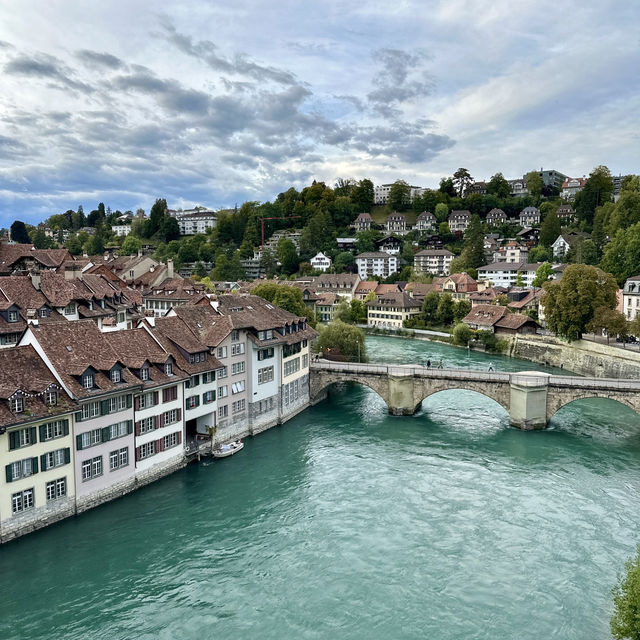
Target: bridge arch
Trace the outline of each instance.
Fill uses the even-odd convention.
[[[481,396],[490,400],[497,405],[508,415],[509,413],[509,407],[498,394],[492,393],[487,393],[486,390],[473,389],[466,385],[457,387],[445,386],[440,389],[430,390],[420,401],[420,403],[444,392],[452,392],[467,391]]]
[[[487,385],[482,381],[465,380],[463,383],[461,380],[453,379],[449,380],[443,379],[424,378],[416,385],[414,398],[416,405],[419,405],[431,396],[442,391],[471,391],[491,399],[503,408],[508,414],[510,409],[510,388],[509,383]]]
[[[583,390],[573,390],[573,393],[564,393],[558,397],[553,397],[550,393],[547,405],[547,422],[551,421],[558,412],[565,407],[582,400],[596,399],[612,401],[631,409],[640,417],[640,403],[636,400],[620,393],[598,393],[593,391]]]
[[[347,375],[343,372],[338,373],[334,373],[330,371],[322,371],[314,374],[310,388],[310,396],[311,404],[315,404],[327,396],[329,388],[332,384],[349,382],[364,386],[370,389],[374,392],[389,406],[389,388],[388,381],[381,376],[358,376],[356,372],[352,375]]]

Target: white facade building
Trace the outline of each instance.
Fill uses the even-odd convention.
[[[398,258],[394,255],[390,255],[384,252],[367,252],[357,255],[355,260],[358,270],[359,277],[364,280],[374,276],[379,276],[385,278],[398,271]]]
[[[322,271],[326,271],[330,268],[332,264],[332,260],[321,252],[320,251],[317,255],[310,259],[310,263],[314,270]]]
[[[449,275],[451,262],[455,257],[453,253],[446,249],[427,249],[416,253],[414,257],[414,270],[419,273],[430,274],[441,276]]]
[[[132,229],[131,225],[112,225],[111,229],[114,234],[119,237],[126,236],[130,234]]]

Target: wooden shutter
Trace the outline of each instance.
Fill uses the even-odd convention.
[[[48,470],[47,469],[46,458],[46,454],[42,454],[40,457],[40,464],[42,471]]]
[[[140,436],[141,426],[141,421],[136,421],[135,426],[135,434],[136,436]]]
[[[6,480],[8,483],[13,481],[12,472],[12,465],[10,464],[6,465],[5,469],[6,473]]]
[[[164,438],[161,438],[156,441],[156,450],[158,453],[164,451]]]
[[[102,400],[100,404],[100,409],[101,415],[105,415],[109,414],[109,410],[110,404],[109,400]]]
[[[181,444],[182,440],[182,431],[181,431],[179,432],[178,433],[177,440],[178,444]]]
[[[133,432],[133,421],[131,420],[127,420],[127,433],[130,434]]]
[[[153,394],[153,404],[156,405],[158,404],[159,400],[159,393],[158,391],[154,391]]]
[[[36,427],[30,427],[29,430],[30,436],[30,440],[31,444],[33,444],[37,442],[37,431]]]
[[[43,424],[39,426],[39,432],[40,442],[44,442],[46,437],[46,426],[47,425]]]
[[[70,462],[70,447],[69,449],[68,447],[64,449],[64,456],[65,464],[71,463]]]
[[[132,406],[132,395],[130,394],[129,393],[126,397],[126,408],[131,408]]]
[[[157,416],[158,426],[158,428],[160,428],[164,426],[164,413]]]
[[[177,421],[179,422],[181,419],[181,409],[177,409]]]
[[[169,388],[165,388],[164,390],[163,388],[163,403],[167,402],[169,398]]]
[[[69,420],[67,419],[65,419],[61,422],[63,422],[63,433],[64,435],[68,435],[69,433]]]
[[[38,459],[37,457],[33,457],[32,460],[32,474],[37,474],[38,472]]]
[[[101,440],[102,442],[106,442],[110,440],[110,427],[108,426],[103,428],[102,429]]]
[[[82,411],[79,411],[75,413],[75,422],[80,422],[83,420],[82,415]]]
[[[154,425],[154,429],[158,429],[160,426],[160,416],[157,415],[153,417]]]
[[[13,431],[9,433],[9,441],[10,447],[9,445],[10,450],[14,450],[14,449],[18,448],[18,433],[17,431]]]
[[[136,461],[140,461],[141,459],[141,448],[140,446],[135,448],[135,457]]]
[[[140,409],[140,397],[136,397],[134,401],[134,409],[135,411],[139,411]]]
[[[76,438],[76,449],[78,450],[82,450],[82,437],[81,435],[77,435]]]

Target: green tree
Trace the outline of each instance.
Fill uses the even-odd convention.
[[[460,323],[464,317],[465,317],[470,313],[472,306],[471,302],[467,299],[461,299],[456,301],[454,305],[454,320],[456,323]]]
[[[177,219],[169,215],[165,215],[161,222],[159,231],[161,235],[167,243],[173,240],[178,240],[180,237],[180,230],[179,225]]]
[[[627,278],[640,274],[640,222],[624,230],[619,230],[613,239],[605,246],[602,260],[600,265],[602,269],[613,274],[618,282],[621,286]]]
[[[335,246],[333,222],[329,213],[320,208],[311,218],[301,233],[299,245],[300,255],[303,259],[307,260],[314,256],[317,252],[321,251],[326,254],[332,254]]]
[[[33,232],[31,240],[33,244],[36,249],[46,249],[51,248],[52,244],[52,239],[48,237],[42,229],[37,229]]]
[[[147,225],[147,237],[151,237],[157,232],[161,230],[162,225],[167,209],[167,204],[165,198],[158,198],[151,208],[149,218]]]
[[[300,260],[295,248],[295,244],[290,240],[285,238],[281,238],[278,243],[276,253],[277,257],[281,264],[282,270],[285,274],[290,275],[298,271]]]
[[[610,622],[610,626],[613,637],[617,640],[631,639],[629,640],[640,640],[640,545],[635,556],[627,561],[625,565],[625,574],[618,577],[618,583],[612,590],[614,609]]]
[[[426,323],[435,323],[437,316],[437,312],[440,300],[440,294],[434,291],[430,291],[425,297],[422,305],[421,312]]]
[[[453,175],[452,181],[455,188],[458,196],[462,198],[465,194],[469,186],[473,183],[473,179],[469,172],[466,168],[459,168]]]
[[[351,198],[352,202],[357,212],[370,212],[374,205],[374,186],[371,180],[367,179],[359,180],[358,186],[352,191]]]
[[[389,203],[392,209],[396,211],[404,211],[410,208],[410,186],[404,180],[396,180],[391,186],[389,190]]]
[[[574,204],[577,216],[580,221],[584,222],[587,228],[590,229],[593,222],[596,209],[601,205],[611,200],[614,186],[609,169],[605,166],[600,165],[594,169],[587,180],[583,189],[577,193]]]
[[[13,241],[14,242],[22,244],[30,244],[30,239],[25,225],[23,221],[16,220],[11,224],[10,231],[10,236]]]
[[[328,355],[335,355],[349,361],[355,361],[366,362],[367,358],[366,354],[365,339],[365,335],[363,330],[353,325],[349,325],[339,320],[334,320],[331,324],[321,329],[316,344],[316,349]]]
[[[518,287],[523,287],[524,285],[523,275],[521,271],[517,271],[516,276],[515,286]]]
[[[207,272],[202,262],[198,261],[195,265],[194,267],[193,274],[194,275],[201,279],[205,277],[207,274]]]
[[[301,290],[294,286],[268,282],[270,283],[263,283],[254,288],[252,294],[259,296],[299,317],[305,317],[309,315],[309,311],[305,306]]]
[[[467,346],[469,342],[473,336],[473,332],[469,326],[461,322],[456,324],[453,331],[453,339],[455,344],[463,346]]]
[[[66,242],[66,247],[69,252],[74,256],[82,254],[82,249],[83,245],[78,236],[74,234],[69,236]]]
[[[537,270],[534,278],[532,282],[532,287],[541,287],[547,281],[553,278],[553,268],[549,262],[543,262]]]
[[[498,172],[492,176],[490,180],[487,184],[487,192],[501,198],[505,198],[509,197],[511,190],[510,184],[504,177],[502,173]]]
[[[452,177],[441,178],[439,185],[439,191],[444,194],[450,197],[455,197],[457,194],[455,186]]]
[[[449,325],[453,322],[454,316],[454,302],[450,293],[443,293],[440,297],[436,313],[436,319],[439,324],[444,325]]]
[[[142,246],[142,242],[136,237],[129,234],[124,240],[120,250],[120,255],[133,255],[138,253]]]
[[[343,299],[339,301],[334,312],[334,319],[339,320],[343,322],[348,324],[352,322],[351,313],[351,308],[349,304],[346,300]]]
[[[265,249],[262,253],[260,260],[260,267],[265,271],[267,278],[272,278],[277,270],[277,263],[276,258],[273,254],[269,249]]]
[[[544,185],[542,178],[537,171],[530,171],[525,177],[527,189],[532,196],[537,199],[541,196]]]
[[[629,333],[629,327],[625,316],[617,310],[605,307],[600,307],[595,310],[592,319],[587,327],[588,330],[595,333],[605,330],[608,344],[611,336],[619,336],[626,337]]]
[[[618,286],[612,275],[590,265],[575,264],[567,266],[561,279],[549,281],[544,284],[545,293],[543,300],[547,325],[552,332],[569,340],[575,340],[580,338],[593,318],[596,309],[602,306],[613,310],[616,306]]]
[[[447,204],[441,202],[436,205],[434,214],[438,223],[447,222],[449,211]]]
[[[595,244],[590,238],[578,237],[572,243],[565,257],[566,261],[570,263],[580,263],[594,265],[598,263],[598,251]]]
[[[546,247],[550,247],[560,234],[561,232],[561,224],[555,212],[549,212],[541,223],[540,232],[539,243]]]
[[[484,235],[481,222],[479,216],[473,215],[465,232],[465,245],[461,256],[463,260],[466,269],[476,269],[486,263],[484,248]]]
[[[245,273],[241,261],[240,255],[238,251],[234,251],[230,258],[223,251],[219,251],[216,255],[215,262],[215,267],[211,274],[214,281],[236,281],[245,277]]]
[[[85,251],[89,256],[102,254],[104,251],[104,244],[102,239],[100,235],[96,233],[94,236],[90,236],[85,243],[84,248]]]
[[[548,262],[552,262],[554,257],[551,249],[540,245],[531,248],[529,252],[529,263]]]
[[[351,322],[358,324],[366,324],[367,320],[367,309],[366,304],[362,301],[357,299],[353,299],[350,304],[351,310]]]
[[[356,249],[357,253],[372,252],[376,250],[376,246],[375,242],[381,238],[382,234],[376,230],[360,231],[356,235]]]

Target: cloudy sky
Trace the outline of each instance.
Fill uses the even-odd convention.
[[[17,217],[31,223],[82,204],[88,213],[101,201],[115,209],[149,208],[156,197],[165,197],[170,206],[208,205],[216,209],[249,200],[270,200],[291,186],[302,188],[315,178],[333,185],[338,177],[388,182],[401,178],[419,186],[437,186],[440,178],[464,165],[477,180],[499,171],[514,178],[536,167],[554,168],[572,176],[582,176],[599,164],[606,164],[614,174],[640,172],[640,2],[576,1],[385,0],[308,2],[288,0],[198,0],[155,3],[144,0],[81,2],[74,0],[0,2],[0,225],[7,226]]]

